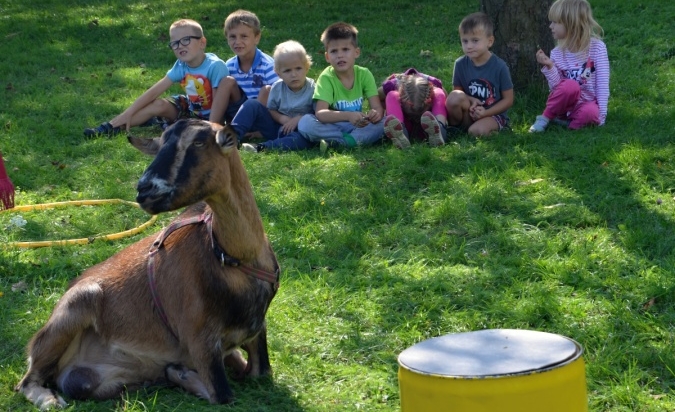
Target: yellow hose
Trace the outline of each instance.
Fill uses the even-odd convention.
[[[2,245],[5,248],[13,247],[26,248],[32,248],[54,246],[62,246],[78,244],[88,244],[100,239],[107,240],[115,240],[134,235],[144,230],[156,221],[158,215],[153,215],[148,221],[141,225],[131,229],[111,234],[95,236],[86,238],[46,241],[8,242]],[[140,208],[139,203],[118,199],[103,199],[101,200],[86,200],[57,202],[32,205],[15,206],[14,208],[0,211],[0,213],[7,213],[25,211],[43,210],[48,209],[66,206],[99,205],[106,204],[124,204]]]

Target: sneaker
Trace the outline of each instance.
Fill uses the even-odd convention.
[[[262,144],[258,144],[254,145],[249,143],[242,143],[241,145],[241,149],[248,152],[255,153],[259,153],[263,151],[264,150],[264,146]]]
[[[94,137],[100,135],[106,135],[110,137],[115,135],[121,133],[121,127],[113,127],[109,122],[105,122],[95,128],[88,128],[84,130],[84,135],[87,137]]]
[[[410,147],[410,142],[403,132],[403,126],[399,120],[393,115],[390,115],[386,117],[384,124],[384,130],[385,134],[392,142],[394,146],[400,149],[405,149]]]
[[[543,116],[539,114],[536,118],[535,123],[529,128],[529,132],[532,133],[539,133],[544,132],[547,126],[548,126],[549,120]]]
[[[432,113],[427,111],[422,114],[421,118],[421,122],[422,128],[428,137],[428,141],[430,146],[435,147],[444,145],[444,141],[441,132],[441,127],[439,123],[435,117]]]
[[[256,153],[258,152],[255,146],[249,143],[242,143],[241,146],[241,150],[248,151],[246,152]]]

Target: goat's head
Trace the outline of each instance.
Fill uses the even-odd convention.
[[[137,201],[143,209],[149,213],[154,214],[173,210],[196,203],[228,188],[229,184],[231,162],[241,163],[237,148],[237,134],[228,126],[222,126],[202,120],[190,119],[178,121],[170,127],[158,138],[146,139],[129,136],[128,141],[143,153],[156,156],[142,175],[137,186]]]

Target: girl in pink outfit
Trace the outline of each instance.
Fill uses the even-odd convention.
[[[431,146],[443,146],[446,132],[447,116],[445,105],[446,93],[440,80],[434,77],[418,72],[415,68],[411,68],[402,73],[393,74],[387,78],[379,89],[380,98],[384,103],[386,114],[384,126],[385,134],[397,148],[404,149],[410,146],[410,138],[416,138],[420,140],[427,140]]]
[[[603,32],[601,26],[594,20],[589,3],[585,0],[556,0],[549,10],[548,17],[551,22],[550,27],[553,36],[558,42],[557,46],[552,50],[550,58],[540,49],[536,54],[537,62],[543,65],[542,71],[548,82],[551,91],[543,114],[536,117],[536,122],[530,127],[529,132],[543,132],[551,121],[566,125],[571,129],[578,129],[591,125],[604,125],[607,113],[609,94],[609,62],[605,44],[600,38]]]

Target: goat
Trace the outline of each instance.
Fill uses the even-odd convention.
[[[123,391],[167,380],[212,403],[228,403],[234,398],[227,379],[224,364],[231,366],[242,376],[271,375],[267,344],[265,315],[278,286],[279,266],[265,232],[249,179],[237,150],[237,135],[231,128],[199,120],[180,120],[166,130],[160,138],[148,139],[129,137],[130,143],[142,152],[156,156],[137,183],[137,202],[147,213],[156,214],[188,206],[157,239],[152,235],[133,244],[104,261],[87,269],[73,281],[56,305],[47,323],[33,336],[28,345],[28,370],[15,388],[40,409],[66,406],[66,402],[53,388],[71,399],[110,399]],[[248,353],[247,362],[237,348],[242,348]]]

